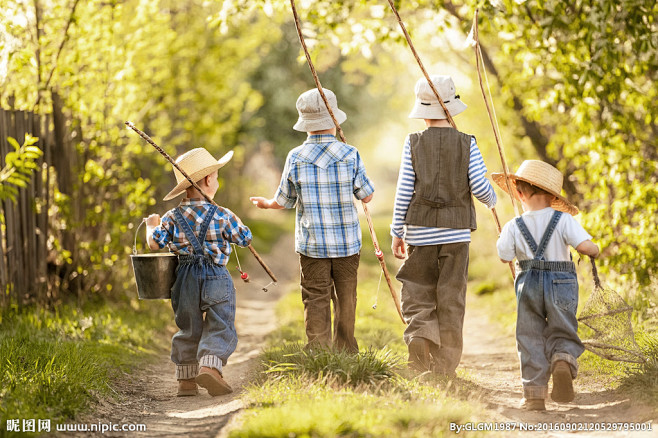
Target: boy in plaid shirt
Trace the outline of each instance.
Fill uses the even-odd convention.
[[[197,384],[207,389],[211,397],[231,393],[233,388],[223,379],[222,369],[235,349],[238,339],[235,327],[235,288],[226,266],[231,251],[230,243],[248,247],[252,239],[251,231],[229,210],[207,202],[203,197],[178,170],[174,169],[178,184],[163,200],[170,200],[186,192],[186,196],[177,207],[169,211],[161,218],[155,213],[147,218],[147,239],[151,249],[163,248],[168,245],[171,252],[178,254],[179,264],[176,273],[176,280],[171,292],[171,299],[176,323],[180,330],[173,336],[171,357],[176,366],[176,377],[178,381],[178,396],[190,396],[198,394]],[[204,192],[212,200],[218,189],[218,170],[232,158],[232,150],[219,160],[215,160],[205,148],[196,148],[180,156],[176,162]]]
[[[309,346],[333,347],[349,352],[358,353],[358,345],[354,336],[357,278],[361,244],[361,231],[356,208],[353,202],[354,197],[368,203],[373,197],[374,187],[367,175],[357,149],[336,139],[336,127],[318,90],[312,89],[299,96],[296,105],[300,117],[293,129],[308,133],[308,138],[302,145],[293,149],[287,157],[280,184],[274,198],[252,197],[251,201],[258,207],[264,209],[297,208],[295,250],[300,254],[302,300],[304,304],[305,327]],[[339,123],[346,121],[346,114],[338,108],[335,94],[327,89],[323,90]],[[334,302],[334,324],[332,345],[331,314],[331,301]]]

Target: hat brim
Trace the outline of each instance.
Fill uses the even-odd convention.
[[[311,132],[335,128],[334,122],[328,112],[327,113],[316,119],[311,118],[306,115],[299,116],[298,120],[292,128],[301,132]],[[337,108],[331,108],[339,125],[343,123],[347,118],[346,113]]]
[[[189,175],[191,179],[195,182],[211,174],[226,164],[232,159],[233,151],[231,150],[216,162]],[[174,187],[163,199],[164,202],[175,198],[185,192],[187,188],[191,187],[192,185],[186,177]]]
[[[428,104],[422,103],[417,99],[409,116],[409,118],[422,119],[448,119],[445,112],[438,101]],[[456,98],[444,104],[451,116],[455,116],[467,109],[467,105],[457,98]]]
[[[551,203],[551,207],[555,209],[575,216],[579,213],[579,209],[560,194],[534,181],[529,180],[511,173],[508,174],[508,175],[511,188],[513,192],[511,193],[516,199],[520,200],[516,189],[516,181],[519,180],[526,182],[542,189],[556,197]],[[491,177],[498,186],[507,193],[509,193],[505,179],[505,173],[492,173]]]

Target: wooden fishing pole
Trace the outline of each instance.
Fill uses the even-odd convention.
[[[296,28],[298,36],[316,85],[321,97],[324,102],[333,121],[336,127],[339,137],[342,142],[346,143],[345,137],[341,128],[334,114],[330,104],[324,92],[318,76],[312,61],[301,30],[300,22],[294,0],[290,0]],[[366,203],[362,201],[361,203],[367,220],[369,230],[375,251],[375,255],[379,262],[388,286],[398,314],[403,323],[406,324],[401,311],[400,299],[394,288],[384,259],[384,255],[379,246],[371,216]]]
[[[509,176],[509,169],[506,160],[497,122],[495,118],[484,88],[484,84],[480,68],[484,68],[483,62],[481,65],[482,55],[479,41],[478,18],[479,9],[476,9],[472,29],[476,62],[476,68],[480,87],[485,105],[494,134],[503,169],[504,178],[507,189],[513,208],[517,215],[521,214],[518,204],[515,201],[514,191],[511,184]]]
[[[149,143],[175,167],[191,184],[208,202],[216,206],[219,206],[213,199],[209,197],[187,173],[161,148],[145,133],[137,128],[132,122],[126,121],[125,123],[129,128],[133,130]],[[272,280],[275,283],[277,283],[277,279],[250,243],[248,247],[251,252]]]
[[[416,60],[423,74],[445,113],[448,121],[454,129],[458,129],[453,119],[443,101],[443,100],[434,85],[417,53],[405,26],[392,0],[387,0],[390,6],[397,19],[399,25]],[[490,208],[499,236],[502,229],[500,223],[495,207]],[[515,278],[515,271],[513,263],[510,260],[509,265],[513,278]]]

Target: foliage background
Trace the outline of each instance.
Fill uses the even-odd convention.
[[[127,298],[131,280],[127,259],[135,227],[147,213],[173,207],[159,200],[173,182],[166,161],[122,124],[131,119],[173,156],[201,144],[218,156],[233,148],[237,155],[222,174],[223,181],[218,200],[242,215],[253,215],[247,196],[272,193],[286,151],[303,141],[304,135],[293,131],[296,96],[314,85],[300,52],[287,1],[244,1],[160,0],[156,1],[0,0],[0,106],[44,113],[51,111],[54,94],[61,96],[70,135],[76,146],[76,158],[71,162],[73,190],[56,192],[49,256],[55,265],[71,265],[82,290]],[[491,171],[500,167],[479,95],[472,51],[462,49],[476,7],[480,8],[481,39],[510,166],[514,170],[524,158],[539,158],[552,162],[566,174],[565,189],[583,212],[579,219],[604,250],[601,260],[608,280],[617,284],[639,309],[650,309],[655,302],[658,235],[656,216],[658,190],[656,86],[658,56],[657,7],[654,1],[631,0],[565,3],[557,0],[481,1],[402,0],[395,2],[429,71],[451,74],[471,110],[456,120],[461,129],[476,134]],[[324,85],[335,90],[348,117],[344,127],[349,141],[359,146],[380,191],[374,206],[390,212],[400,150],[405,133],[423,128],[405,117],[413,99],[412,88],[419,73],[385,1],[298,1],[305,34]],[[75,234],[76,249],[64,247],[58,233],[65,229]],[[506,199],[501,196],[503,213],[512,218]]]

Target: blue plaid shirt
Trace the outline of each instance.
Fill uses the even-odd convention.
[[[296,251],[306,256],[316,258],[327,258],[344,257],[359,253],[361,246],[361,232],[357,211],[352,198],[363,199],[374,192],[374,186],[366,174],[364,165],[356,148],[338,141],[334,135],[324,135],[310,135],[302,145],[292,150],[287,157],[280,184],[275,196],[277,203],[286,208],[296,208]]]
[[[239,224],[237,216],[229,210],[223,207],[219,207],[208,229],[203,246],[216,264],[222,266],[227,264],[231,251],[230,243],[234,243],[240,246],[248,246],[252,239],[252,234],[248,227]],[[166,212],[161,220],[161,224],[154,229],[152,236],[161,249],[168,245],[171,252],[181,255],[190,255],[194,252],[192,245],[182,230],[176,223],[174,219],[174,209]],[[206,214],[211,204],[202,199],[183,198],[179,205],[185,218],[191,226],[200,242],[203,236],[198,235]]]

